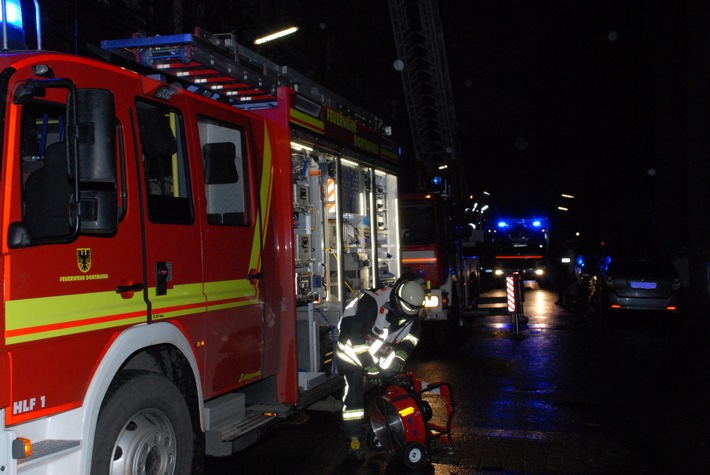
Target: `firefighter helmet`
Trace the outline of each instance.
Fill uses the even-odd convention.
[[[393,290],[395,295],[395,301],[401,313],[412,316],[417,315],[424,304],[425,294],[423,287],[419,282],[409,280],[398,283]]]

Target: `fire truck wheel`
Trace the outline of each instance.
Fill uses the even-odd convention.
[[[414,470],[422,467],[426,461],[426,451],[425,447],[421,444],[413,442],[407,445],[402,455],[404,464],[409,468]]]
[[[138,473],[187,474],[191,472],[194,447],[194,437],[188,408],[184,398],[175,385],[165,377],[156,373],[137,371],[124,371],[117,377],[102,405],[97,424],[92,460],[92,475],[125,475]]]

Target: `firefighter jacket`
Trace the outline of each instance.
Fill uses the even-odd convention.
[[[337,354],[340,362],[362,368],[366,372],[368,377],[375,378],[381,377],[383,373],[392,373],[400,371],[419,340],[421,333],[421,325],[418,317],[413,317],[402,314],[396,310],[396,305],[390,301],[391,287],[361,292],[356,299],[348,305],[343,313],[339,326],[338,349]]]

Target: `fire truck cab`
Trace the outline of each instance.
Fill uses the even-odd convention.
[[[479,298],[479,281],[480,273],[478,257],[475,252],[471,252],[463,231],[456,222],[456,214],[447,198],[435,193],[408,193],[400,196],[401,220],[400,218],[403,268],[423,278],[427,285],[426,312],[424,319],[425,324],[437,323],[437,329],[454,330],[463,323],[462,318],[463,310],[477,307]]]
[[[549,252],[550,232],[549,220],[544,217],[521,218],[505,216],[494,219],[489,222],[486,230],[485,237],[483,262],[484,272],[488,279],[488,283],[498,286],[503,286],[507,276],[516,273],[520,274],[525,281],[535,281],[541,286],[547,285],[550,278],[548,256]]]
[[[342,379],[328,365],[328,340],[351,293],[387,280],[398,273],[395,158],[378,133],[344,113],[299,94],[284,76],[262,90],[242,86],[236,99],[187,85],[165,76],[139,73],[112,64],[70,55],[37,51],[3,51],[0,55],[0,102],[2,165],[0,172],[0,272],[3,280],[0,325],[0,468],[3,473],[132,473],[140,467],[149,473],[191,473],[204,454],[222,456],[244,449],[274,429],[276,420],[330,397],[342,388]],[[111,43],[104,48],[130,50],[150,65],[184,62],[186,54],[219,56],[204,34],[182,38],[143,39],[142,47]],[[180,52],[159,62],[156,55],[176,49]]]

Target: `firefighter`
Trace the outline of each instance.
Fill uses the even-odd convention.
[[[363,442],[365,435],[365,382],[379,384],[383,379],[402,373],[405,363],[418,342],[421,331],[420,316],[423,310],[425,292],[422,282],[416,276],[408,275],[397,280],[393,287],[363,291],[346,307],[339,324],[339,334],[337,346],[337,369],[345,378],[342,413],[343,427],[348,444],[348,458],[352,460],[364,460]]]

